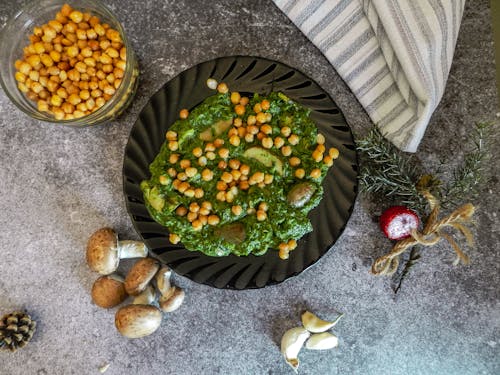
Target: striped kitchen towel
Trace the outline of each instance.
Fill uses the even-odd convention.
[[[372,120],[397,147],[406,151],[415,152],[431,117],[443,94],[451,63],[464,7],[465,0],[272,0],[309,39],[320,49],[347,84],[365,109]]]

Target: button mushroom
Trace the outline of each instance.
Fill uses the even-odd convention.
[[[136,262],[130,270],[126,277],[125,282],[125,289],[128,294],[135,296],[139,294],[144,291],[149,283],[153,278],[159,269],[160,265],[158,261],[154,259],[150,258],[144,258]]]
[[[137,241],[118,241],[118,237],[115,231],[110,228],[101,228],[90,237],[87,246],[86,257],[89,267],[94,271],[104,275],[112,274],[118,268],[119,260],[126,258],[138,258],[147,256],[148,250],[143,242]]]
[[[139,294],[133,299],[132,304],[136,304],[147,305],[153,303],[156,299],[156,292],[152,285],[148,285],[144,291],[143,291]]]
[[[162,313],[157,307],[150,305],[133,304],[120,308],[115,315],[115,326],[122,335],[128,338],[139,338],[150,335],[158,329],[161,324],[162,318]]]
[[[124,287],[124,279],[117,275],[108,275],[99,277],[95,282],[92,288],[91,294],[93,302],[98,306],[105,308],[111,308],[116,306],[123,302],[127,298],[127,294]]]
[[[311,183],[307,182],[303,182],[296,185],[291,189],[287,195],[287,201],[291,206],[299,208],[304,206],[311,198],[314,194],[317,189],[315,185]]]
[[[160,309],[164,312],[172,312],[178,309],[181,305],[185,297],[185,293],[180,287],[171,286],[170,279],[172,271],[166,266],[164,266],[159,271],[156,276],[156,283],[157,287],[161,294],[159,301]]]

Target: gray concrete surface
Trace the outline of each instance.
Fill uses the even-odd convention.
[[[278,344],[283,331],[298,324],[300,312],[307,307],[328,318],[334,308],[347,314],[334,330],[341,340],[339,349],[323,352],[301,352],[301,374],[500,374],[499,231],[499,168],[495,157],[486,170],[492,182],[482,187],[475,227],[477,246],[468,252],[473,262],[469,267],[451,267],[452,253],[445,243],[425,251],[396,297],[391,290],[389,280],[371,276],[368,272],[372,260],[390,247],[372,219],[382,210],[360,196],[347,229],[333,249],[315,267],[279,285],[252,291],[224,291],[197,284],[178,276],[174,280],[188,291],[185,305],[166,319],[158,332],[146,338],[128,342],[114,330],[114,311],[101,310],[90,302],[89,291],[96,276],[84,264],[84,248],[89,235],[104,224],[115,227],[122,237],[137,238],[124,207],[121,179],[122,152],[137,114],[149,98],[161,85],[185,68],[214,57],[234,54],[259,55],[286,62],[314,78],[335,98],[355,131],[361,132],[371,126],[366,114],[326,60],[270,1],[219,0],[215,1],[139,1],[111,0],[106,2],[117,14],[131,38],[141,64],[141,83],[134,104],[119,121],[95,128],[65,129],[31,120],[14,107],[0,90],[0,314],[26,308],[39,322],[38,331],[29,346],[14,354],[0,352],[0,374],[98,374],[98,367],[109,362],[108,374],[292,374],[280,356]],[[474,121],[496,119],[497,103],[489,1],[468,1],[445,95],[431,122],[417,156],[432,170],[443,160],[458,164]],[[0,26],[25,1],[0,1]],[[500,143],[498,134],[492,139],[495,155]]]

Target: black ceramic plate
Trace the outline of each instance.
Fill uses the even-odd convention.
[[[330,97],[314,81],[295,69],[281,63],[257,57],[234,56],[220,58],[199,64],[181,73],[162,87],[150,100],[144,108],[132,129],[125,152],[123,171],[124,190],[127,208],[135,227],[153,254],[171,267],[177,273],[198,282],[220,288],[244,289],[262,287],[280,282],[301,272],[314,263],[331,248],[343,230],[351,214],[357,192],[357,158],[352,135],[343,115]],[[309,214],[314,230],[302,238],[288,260],[279,259],[277,251],[270,250],[263,256],[238,257],[233,255],[222,257],[211,257],[199,252],[189,251],[180,244],[174,245],[169,242],[166,228],[152,220],[145,206],[139,185],[141,181],[150,177],[148,166],[158,153],[167,130],[178,117],[180,109],[194,107],[215,92],[207,88],[206,81],[209,76],[228,84],[231,90],[246,92],[268,93],[272,91],[281,91],[289,97],[312,110],[311,117],[325,136],[327,148],[333,146],[339,149],[340,154],[324,181],[324,197],[320,205]]]

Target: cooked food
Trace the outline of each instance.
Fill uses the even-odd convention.
[[[182,242],[187,249],[202,252],[210,256],[226,256],[233,253],[238,256],[261,255],[271,249],[278,250],[280,258],[287,259],[301,237],[313,230],[307,214],[318,205],[323,195],[322,180],[338,155],[338,150],[334,148],[326,149],[324,136],[320,134],[309,116],[310,111],[277,91],[265,96],[255,94],[250,98],[237,92],[230,92],[224,83],[217,85],[218,92],[190,111],[182,110],[179,119],[170,127],[160,151],[150,166],[151,178],[141,184],[147,208],[154,219],[169,229],[171,243]]]

